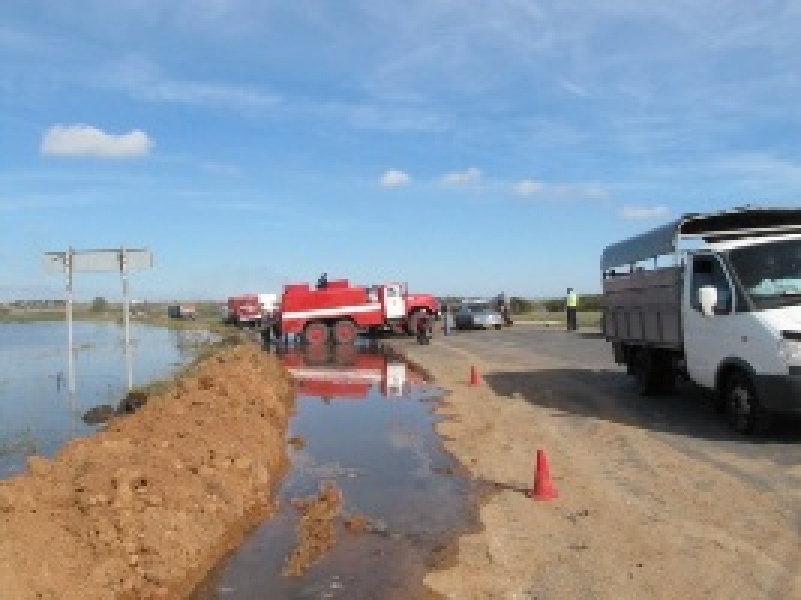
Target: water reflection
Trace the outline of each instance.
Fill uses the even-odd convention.
[[[296,381],[296,389],[299,394],[320,397],[324,399],[364,399],[373,389],[389,399],[408,395],[414,385],[425,383],[423,375],[409,367],[403,360],[377,345],[362,346],[356,345],[304,345],[300,346],[278,347],[277,353],[281,362]]]
[[[433,426],[436,417],[429,402],[443,392],[425,382],[424,375],[381,347],[339,346],[285,346],[271,347],[296,381],[296,410],[287,439],[301,442],[290,447],[291,469],[281,484],[277,514],[257,529],[250,538],[221,565],[192,596],[193,600],[269,598],[379,598],[386,600],[426,597],[422,582],[433,552],[467,522],[470,506],[469,483],[456,473],[454,462],[443,450]],[[291,499],[314,496],[324,482],[334,482],[344,498],[338,522],[337,545],[300,577],[283,577],[282,570],[294,543],[298,516]],[[349,529],[348,522],[364,522],[364,528]]]
[[[51,457],[67,440],[93,432],[110,407],[113,411],[127,391],[127,381],[123,328],[116,324],[79,322],[74,324],[76,394],[70,394],[67,371],[68,357],[65,346],[64,324],[57,322],[20,324],[0,324],[0,479],[23,470],[26,457],[34,452]],[[133,323],[131,330],[135,350],[136,384],[142,384],[168,376],[175,368],[189,363],[206,340],[212,340],[211,334],[170,330]],[[96,412],[86,415],[94,407],[101,407]]]

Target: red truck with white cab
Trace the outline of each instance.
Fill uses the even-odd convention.
[[[256,326],[260,324],[262,319],[262,309],[260,304],[258,295],[254,294],[244,294],[246,295],[232,296],[228,298],[226,323],[247,326]]]
[[[325,286],[315,288],[305,284],[292,284],[284,286],[276,328],[279,335],[289,334],[302,335],[309,344],[321,344],[332,340],[342,344],[353,343],[360,331],[375,332],[384,329],[415,332],[418,319],[425,317],[430,318],[439,314],[439,304],[433,296],[426,294],[409,294],[405,284],[395,283],[367,286],[355,286],[345,279],[328,281]]]

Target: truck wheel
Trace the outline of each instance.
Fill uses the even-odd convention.
[[[646,348],[640,348],[635,353],[631,367],[631,372],[634,377],[637,392],[641,395],[645,396],[654,394],[656,386],[655,368],[652,351]]]
[[[766,419],[763,411],[759,403],[755,389],[749,377],[741,371],[734,371],[725,380],[723,392],[724,401],[728,418],[735,431],[742,434],[750,434],[762,429],[766,424]]]
[[[306,326],[304,330],[304,337],[306,342],[311,345],[321,345],[326,343],[329,338],[329,327],[323,323],[311,323]]]
[[[419,320],[422,318],[422,311],[414,311],[409,317],[407,325],[407,331],[409,335],[413,336],[417,335],[417,328]]]
[[[645,396],[670,394],[675,388],[675,373],[669,355],[666,353],[646,348],[640,348],[634,352],[633,362],[628,367],[628,372],[634,376],[638,393]]]
[[[333,328],[333,333],[334,339],[337,344],[352,344],[356,341],[357,335],[357,329],[352,321],[345,319],[336,322]]]

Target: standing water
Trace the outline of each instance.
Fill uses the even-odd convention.
[[[278,354],[296,381],[297,411],[290,425],[292,468],[279,491],[279,507],[275,516],[261,525],[196,591],[194,600],[277,598],[425,598],[423,577],[454,535],[468,527],[472,504],[468,480],[457,474],[453,459],[445,453],[434,429],[433,405],[442,392],[425,382],[424,377],[401,360],[379,350],[341,346],[330,348],[291,349]],[[298,513],[291,500],[316,496],[324,482],[332,482],[341,491],[342,500],[334,547],[300,576],[281,575],[295,544]]]
[[[56,322],[40,322],[21,324],[0,324],[0,480],[23,470],[26,456],[33,454],[51,457],[69,439],[90,434],[97,426],[83,422],[83,417],[88,410],[99,405],[116,406],[127,390],[127,376],[124,352],[124,332],[122,327],[113,323],[75,322],[74,327],[76,390],[75,398],[70,398],[67,388],[67,357],[65,324]],[[134,383],[141,385],[168,375],[177,368],[192,361],[198,335],[209,335],[202,332],[178,331],[138,324],[131,327],[134,368]]]

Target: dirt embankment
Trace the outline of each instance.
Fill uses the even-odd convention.
[[[204,361],[163,394],[152,398],[137,414],[113,420],[106,429],[89,438],[72,441],[52,461],[32,456],[28,473],[0,483],[0,589],[4,598],[27,599],[171,598],[185,596],[203,576],[257,522],[275,510],[274,490],[287,465],[285,433],[294,406],[291,382],[275,359],[248,345],[229,350]]]

